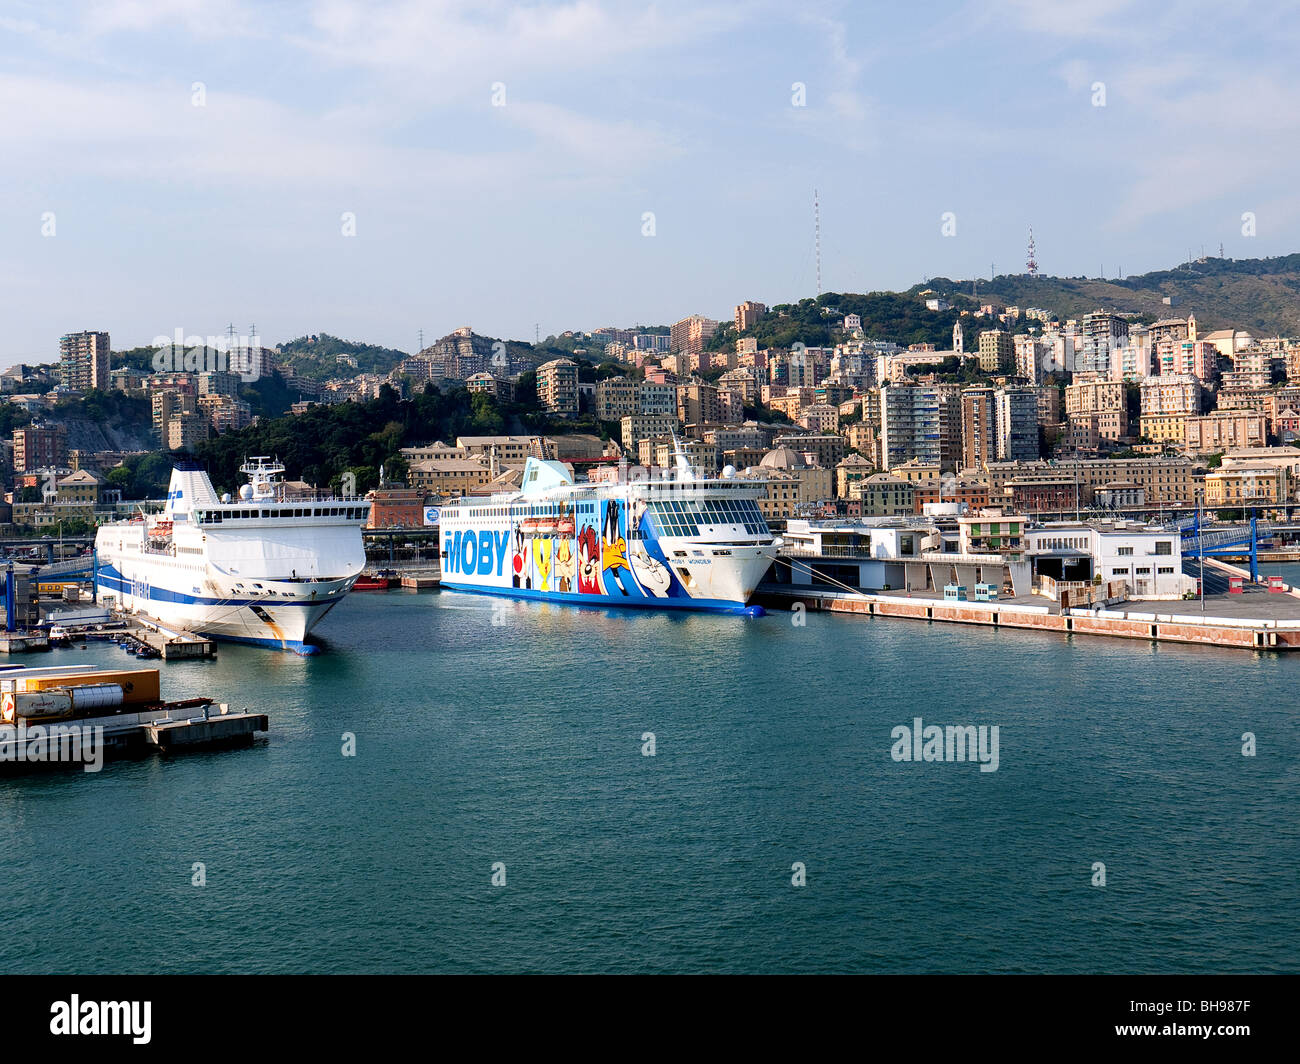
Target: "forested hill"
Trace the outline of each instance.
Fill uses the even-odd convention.
[[[1195,315],[1202,329],[1241,327],[1263,336],[1300,334],[1300,253],[1261,259],[1206,258],[1171,269],[1116,279],[1013,275],[975,281],[975,289],[979,303],[1042,307],[1067,318],[1100,309],[1159,317]],[[933,278],[908,290],[915,296],[927,289],[943,297],[969,297],[972,282]]]
[[[818,347],[841,339],[844,314],[859,314],[866,337],[903,344],[932,343],[941,349],[950,347],[953,323],[963,319],[968,347],[979,325],[968,314],[986,304],[1041,308],[1064,320],[1101,309],[1135,315],[1146,321],[1195,313],[1201,331],[1238,326],[1261,336],[1300,335],[1300,253],[1276,258],[1233,260],[1213,257],[1166,270],[1119,279],[1015,275],[969,280],[934,277],[903,292],[832,293],[772,307],[754,326],[740,335],[757,338],[761,347],[789,347],[794,341]],[[737,336],[731,324],[722,325],[709,343],[713,350],[728,349]],[[929,311],[924,302],[933,296],[952,304],[949,310]],[[1037,329],[1037,323],[1020,318],[1013,331]]]

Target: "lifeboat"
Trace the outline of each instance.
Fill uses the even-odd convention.
[[[539,529],[539,519],[531,517],[525,519],[520,523],[520,528],[523,533],[528,534],[536,533]]]
[[[557,524],[557,531],[560,536],[571,536],[575,534],[576,528],[575,522],[572,516],[567,515],[560,518]]]
[[[551,535],[555,533],[557,528],[557,522],[555,518],[550,516],[538,519],[537,526],[538,533],[544,535]]]

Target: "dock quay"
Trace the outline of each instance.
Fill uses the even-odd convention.
[[[173,627],[165,626],[155,619],[142,614],[135,617],[136,625],[130,632],[136,639],[159,652],[163,660],[206,658],[216,656],[216,641],[208,637]]]
[[[852,593],[832,589],[768,584],[760,586],[754,601],[767,607],[791,610],[800,602],[804,609],[884,618],[973,625],[1071,635],[1090,635],[1255,650],[1300,650],[1300,612],[1276,609],[1279,603],[1264,595],[1249,596],[1258,602],[1214,603],[1212,613],[1188,612],[1196,606],[1188,602],[1135,601],[1119,604],[1122,608],[1063,608],[1016,601],[953,601],[929,591],[910,594]],[[1258,612],[1262,616],[1237,616],[1241,611]],[[1295,598],[1285,597],[1294,606]]]
[[[267,714],[232,710],[230,706],[205,697],[168,701],[160,699],[158,670],[102,670],[86,664],[57,668],[0,667],[0,775],[34,768],[79,766],[94,772],[107,760],[250,746],[258,734],[270,731]]]
[[[13,654],[46,651],[51,649],[48,634],[44,632],[0,631],[0,654]]]
[[[404,589],[415,590],[437,589],[440,585],[440,571],[437,567],[415,570],[408,570],[400,573],[400,587]]]
[[[53,767],[140,758],[154,754],[170,755],[207,750],[232,749],[252,745],[258,733],[269,732],[268,715],[233,711],[226,705],[191,699],[188,703],[167,703],[155,709],[97,717],[86,717],[49,725],[0,724],[0,776],[33,768]]]

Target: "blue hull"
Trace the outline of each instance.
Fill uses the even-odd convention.
[[[440,589],[526,600],[598,608],[670,610],[719,613],[750,616],[762,616],[765,612],[761,606],[750,606],[732,601],[701,599],[653,598],[596,594],[554,592],[508,587],[469,585],[444,580],[440,584]]]
[[[282,641],[272,638],[239,637],[223,635],[216,635],[206,634],[206,638],[210,638],[217,642],[242,644],[278,650],[287,650],[305,657],[321,653],[320,647],[313,644],[299,641]]]

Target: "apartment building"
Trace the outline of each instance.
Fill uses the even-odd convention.
[[[639,440],[667,438],[680,429],[680,425],[676,416],[636,414],[624,416],[620,421],[620,438],[624,448],[630,451],[636,450]],[[652,455],[641,464],[654,464]]]
[[[1201,384],[1197,378],[1189,374],[1153,377],[1140,383],[1141,415],[1179,414],[1194,415],[1201,413]]]
[[[44,469],[67,467],[68,461],[67,430],[62,426],[48,426],[33,424],[12,431],[13,457],[13,468],[15,473],[35,472]]]
[[[578,396],[578,368],[575,362],[565,357],[542,364],[536,371],[538,396],[543,407],[549,412],[567,416],[576,415],[579,409]]]
[[[466,387],[469,392],[487,394],[499,402],[504,403],[509,403],[513,401],[514,393],[514,382],[508,379],[496,376],[488,372],[481,372],[469,376],[466,380]]]
[[[1245,411],[1222,411],[1186,419],[1184,447],[1188,454],[1200,455],[1217,453],[1236,448],[1259,447],[1267,444],[1266,419],[1262,412]]]
[[[1205,505],[1209,508],[1245,508],[1254,506],[1271,505],[1294,501],[1294,494],[1287,469],[1283,466],[1246,464],[1209,471],[1205,478]]]
[[[1065,390],[1065,410],[1067,417],[1072,417],[1126,409],[1126,395],[1124,381],[1090,380],[1067,386]]]
[[[718,322],[699,315],[692,315],[673,324],[670,329],[670,349],[681,354],[699,356],[703,354],[705,346],[712,337],[717,328]]]
[[[99,389],[107,391],[111,388],[110,371],[110,338],[108,333],[86,331],[64,335],[60,340],[61,359],[60,363],[62,384],[66,387],[79,390]]]
[[[827,403],[815,403],[801,409],[798,414],[797,423],[803,427],[817,433],[831,433],[837,431],[839,426],[839,413],[838,406]]]
[[[685,425],[715,423],[724,420],[718,389],[715,385],[702,381],[694,380],[677,386],[676,393],[678,419]]]
[[[212,432],[212,422],[207,414],[194,409],[177,411],[170,414],[166,422],[166,434],[163,442],[169,450],[187,450],[200,442],[209,438]],[[194,403],[194,397],[187,396],[182,398]]]
[[[1007,387],[996,390],[995,399],[997,434],[997,459],[1002,460],[1033,460],[1039,457],[1039,440],[1038,417],[1039,396],[1037,389],[1030,387]]]
[[[891,383],[882,385],[879,392],[882,458],[886,468],[891,469],[913,458],[948,469],[955,469],[961,462],[961,388],[954,384]]]
[[[1129,429],[1124,382],[1096,379],[1069,385],[1066,389],[1066,415],[1074,435],[1077,423],[1081,432],[1086,432],[1090,438],[1094,432],[1098,440],[1117,440],[1128,435]],[[1093,444],[1075,449],[1097,449]]]
[[[1183,455],[1150,457],[1058,459],[1053,462],[1002,462],[990,464],[986,473],[989,482],[991,500],[1007,496],[1006,486],[1014,479],[1025,485],[1035,482],[1048,483],[1054,487],[1068,487],[1068,505],[1073,508],[1075,488],[1078,488],[1080,505],[1087,506],[1094,504],[1096,491],[1113,482],[1128,482],[1143,489],[1148,504],[1192,503],[1202,486],[1205,472],[1204,466]]]
[[[635,412],[644,415],[676,417],[676,388],[674,384],[663,383],[652,381],[641,381],[637,392],[638,406]]]
[[[850,498],[861,502],[861,517],[878,517],[909,516],[915,514],[915,487],[911,482],[882,472],[865,477],[850,486]]]
[[[753,301],[746,301],[734,307],[734,326],[737,334],[744,332],[753,327],[767,311],[767,307],[761,303]]]
[[[492,479],[489,466],[473,459],[448,458],[426,460],[412,463],[408,469],[408,486],[426,494],[436,494],[446,497],[459,497],[487,484]]]
[[[990,387],[970,387],[961,391],[961,409],[962,469],[982,469],[990,462],[998,459],[997,407],[995,390]]]
[[[843,437],[835,433],[791,433],[776,436],[773,442],[773,449],[787,449],[798,454],[806,464],[829,470],[833,469],[845,456],[845,442]]]
[[[1010,334],[1002,330],[985,330],[979,334],[979,363],[982,371],[989,374],[1008,374],[1014,372],[1016,360],[1015,346]]]
[[[616,376],[598,382],[595,387],[595,414],[598,419],[604,421],[621,421],[622,418],[640,413],[639,396],[639,382],[623,376]]]

